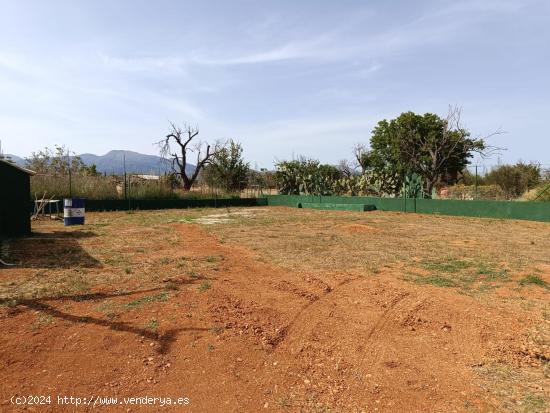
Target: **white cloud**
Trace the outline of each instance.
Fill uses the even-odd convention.
[[[463,27],[472,17],[479,18],[496,13],[514,13],[525,5],[525,1],[515,0],[474,0],[454,3],[448,6],[439,8],[406,22],[398,22],[384,30],[367,36],[355,34],[354,29],[365,24],[365,17],[372,17],[372,13],[361,13],[344,24],[323,32],[307,35],[301,32],[285,42],[268,47],[257,46],[255,51],[249,52],[238,51],[212,52],[212,47],[208,51],[194,49],[186,53],[162,56],[118,57],[101,54],[104,65],[116,69],[131,72],[185,73],[190,66],[225,66],[262,64],[294,60],[315,61],[336,61],[355,58],[379,59],[401,51],[432,44],[441,44],[460,34]],[[265,30],[276,30],[276,26],[271,19]],[[262,38],[268,42],[268,36],[263,32]]]

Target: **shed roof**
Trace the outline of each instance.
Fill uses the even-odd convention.
[[[34,175],[37,173],[33,171],[22,167],[16,164],[5,159],[0,158],[0,162],[8,165],[15,168],[20,170],[30,175]]]

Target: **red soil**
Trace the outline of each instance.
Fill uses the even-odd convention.
[[[184,277],[164,281],[181,286],[167,301],[150,302],[136,311],[127,311],[113,321],[98,312],[94,297],[23,301],[15,307],[0,310],[2,333],[0,340],[0,411],[21,411],[7,401],[13,395],[53,395],[52,406],[27,406],[27,411],[89,411],[91,407],[59,406],[56,396],[129,396],[189,397],[190,404],[167,409],[173,411],[206,412],[313,411],[369,412],[464,411],[475,406],[481,411],[490,411],[496,404],[481,389],[472,367],[493,359],[536,360],[514,344],[516,334],[522,334],[529,325],[528,315],[494,310],[471,298],[446,289],[405,282],[390,271],[371,277],[360,277],[344,273],[326,274],[289,273],[261,262],[248,250],[220,243],[196,225],[181,224],[180,230],[185,233],[183,249],[190,255],[223,257],[217,269],[202,274],[212,287],[202,293]],[[111,295],[114,302],[125,303],[156,292],[134,292],[131,296],[119,295],[114,287],[104,286],[93,293]],[[158,407],[122,406],[97,408],[102,411],[163,411]],[[38,315],[51,316],[56,321],[34,330],[29,328]],[[159,326],[157,332],[144,328],[144,322],[156,319]],[[17,270],[9,270],[9,277],[17,277]]]

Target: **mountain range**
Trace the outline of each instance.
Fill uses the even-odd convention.
[[[86,153],[79,155],[83,162],[87,165],[95,164],[98,172],[119,175],[124,173],[125,169],[127,173],[159,175],[171,171],[171,162],[158,156],[142,154],[137,152],[122,150],[112,150],[104,155],[98,155]],[[8,154],[5,156],[10,158],[17,164],[24,167],[26,163],[25,159],[15,155]],[[188,163],[185,168],[188,173],[192,173],[196,166]]]

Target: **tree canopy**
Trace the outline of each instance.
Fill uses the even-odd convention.
[[[219,149],[213,157],[210,164],[204,169],[205,180],[210,184],[221,188],[227,191],[238,191],[246,188],[247,184],[247,180],[250,168],[249,163],[246,163],[242,155],[243,150],[241,144],[231,139],[226,146]]]
[[[472,138],[469,131],[460,126],[460,110],[452,109],[446,119],[442,118],[435,114],[429,113],[421,115],[410,112],[406,112],[394,119],[380,121],[373,130],[370,142],[370,150],[367,154],[363,154],[362,165],[373,170],[382,186],[383,192],[397,194],[401,189],[405,177],[416,173],[422,178],[425,193],[429,195],[438,182],[455,182],[459,173],[468,165],[474,153],[484,154],[488,147],[483,139]]]
[[[64,176],[70,173],[84,175],[97,175],[96,164],[86,165],[79,156],[69,150],[64,146],[55,145],[53,149],[45,148],[37,152],[33,152],[29,158],[26,158],[26,166],[30,169],[40,174],[55,175],[59,175]]]

